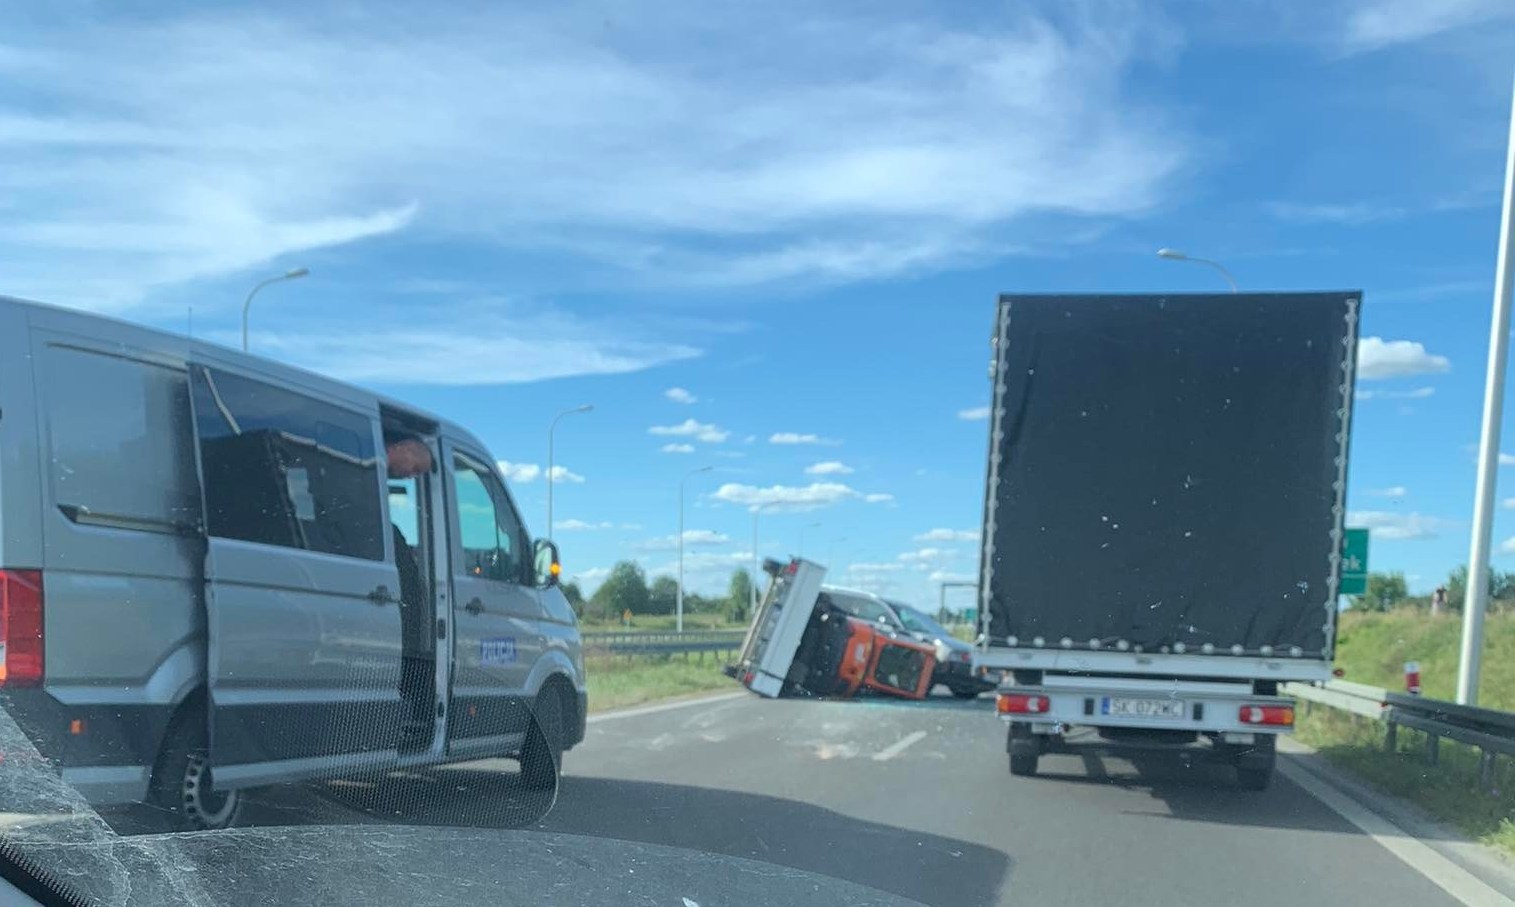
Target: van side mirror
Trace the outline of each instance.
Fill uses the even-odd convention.
[[[541,588],[549,588],[559,584],[561,573],[561,564],[559,550],[553,541],[546,539],[537,539],[534,545],[534,557],[536,585]]]

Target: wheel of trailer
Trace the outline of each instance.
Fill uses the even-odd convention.
[[[522,774],[527,778],[534,779],[554,777],[561,765],[564,734],[564,697],[556,685],[548,685],[537,696],[533,710],[535,729],[529,729],[520,756]]]
[[[1271,765],[1264,767],[1238,765],[1236,769],[1237,781],[1238,785],[1242,790],[1251,791],[1264,791],[1269,787],[1273,773],[1273,769]]]
[[[950,688],[951,693],[955,698],[967,700],[979,698],[980,691],[976,689],[964,688]]]
[[[1009,768],[1011,775],[1025,777],[1034,776],[1038,770],[1039,754],[1032,752],[1021,753],[1011,752],[1009,756]]]
[[[164,747],[153,773],[149,796],[153,804],[164,810],[175,830],[208,830],[222,829],[235,825],[243,805],[242,791],[215,791],[203,724],[192,717],[174,721],[165,736]]]

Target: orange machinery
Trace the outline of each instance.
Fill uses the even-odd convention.
[[[880,630],[873,623],[849,616],[845,621],[848,633],[843,649],[843,655],[836,671],[839,688],[833,695],[850,698],[860,688],[911,699],[924,699],[930,688],[935,662],[934,648],[896,637]]]

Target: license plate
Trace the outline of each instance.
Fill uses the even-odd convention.
[[[1101,707],[1101,714],[1113,717],[1148,718],[1182,718],[1186,715],[1185,702],[1174,699],[1144,699],[1103,697]]]

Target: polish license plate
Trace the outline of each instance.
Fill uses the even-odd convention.
[[[1184,718],[1186,713],[1185,702],[1174,699],[1146,699],[1111,697],[1104,697],[1101,701],[1101,714],[1113,717],[1146,718]]]

